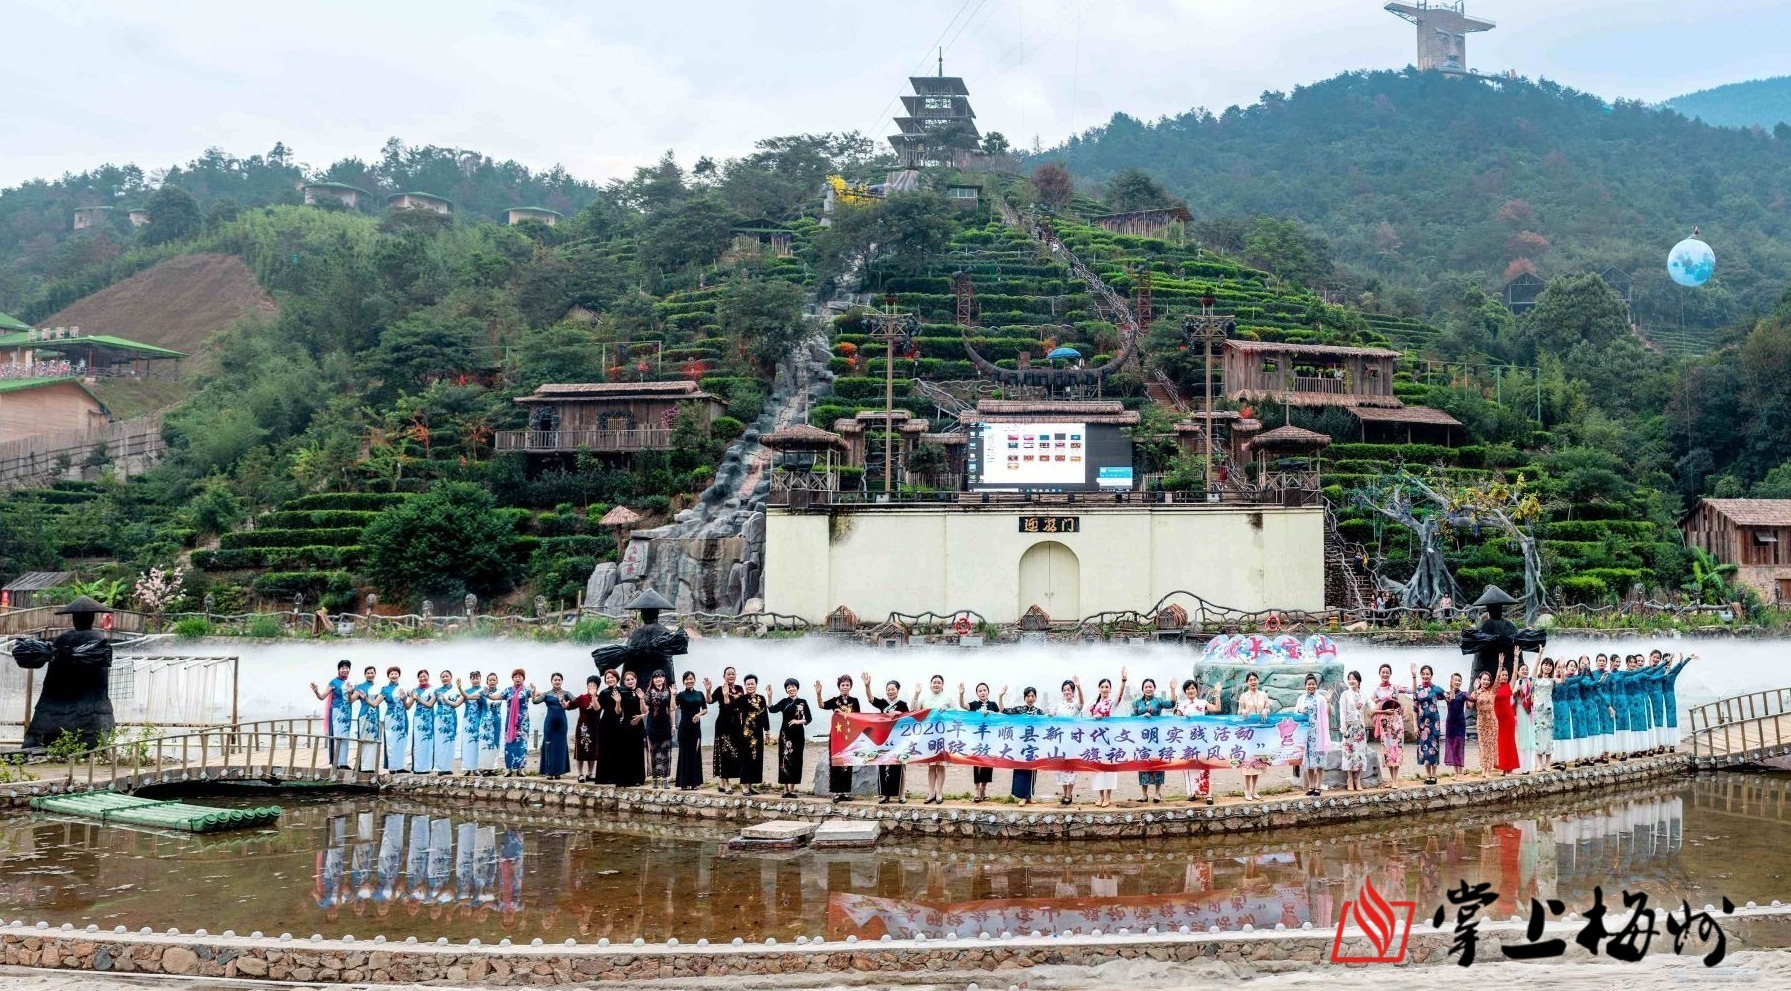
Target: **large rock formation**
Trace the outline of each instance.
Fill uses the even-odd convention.
[[[717,470],[716,479],[694,507],[679,512],[671,524],[633,533],[618,563],[599,563],[587,582],[586,605],[616,615],[645,588],[652,588],[673,601],[680,616],[695,613],[739,614],[748,601],[761,598],[765,531],[764,503],[768,490],[768,452],[759,442],[760,435],[805,419],[813,399],[830,391],[829,353],[823,337],[815,336],[798,347],[778,367],[773,393],[761,417],[729,448]]]

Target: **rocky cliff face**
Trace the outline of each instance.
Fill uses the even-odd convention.
[[[696,506],[679,512],[671,524],[634,533],[619,562],[598,564],[587,583],[586,605],[615,615],[646,586],[673,600],[680,615],[695,613],[736,615],[760,597],[761,590],[770,451],[758,443],[760,435],[805,420],[812,401],[832,389],[824,332],[818,332],[780,363],[767,409],[728,450],[712,483]]]

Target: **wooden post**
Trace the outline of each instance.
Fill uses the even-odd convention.
[[[27,668],[25,674],[24,720],[22,724],[22,734],[27,731],[32,720],[33,708],[34,684],[35,669]]]

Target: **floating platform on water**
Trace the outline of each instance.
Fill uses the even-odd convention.
[[[92,791],[83,793],[38,797],[31,800],[31,807],[38,810],[132,825],[204,833],[268,826],[277,821],[283,811],[278,805],[245,809],[221,809],[136,797],[108,791]]]

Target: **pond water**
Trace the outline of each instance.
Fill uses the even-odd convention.
[[[1414,901],[1421,920],[1460,882],[1489,882],[1500,897],[1490,915],[1528,914],[1529,898],[1558,898],[1583,913],[1598,885],[1621,918],[1623,889],[1645,891],[1656,906],[1791,899],[1791,775],[1736,773],[1682,779],[1592,799],[1539,805],[1522,815],[1419,817],[1218,840],[1164,839],[1081,844],[889,838],[875,850],[754,853],[726,850],[730,828],[648,818],[624,823],[585,821],[524,810],[448,807],[359,795],[282,796],[287,813],[277,829],[209,836],[162,833],[35,813],[0,816],[0,905],[9,912],[58,924],[280,932],[432,939],[663,940],[926,935],[1188,926],[1330,927],[1366,877],[1382,892]],[[266,803],[267,795],[237,796],[214,803]]]
[[[857,678],[868,670],[879,688],[886,679],[899,679],[908,690],[937,672],[954,693],[959,683],[989,682],[995,692],[1006,686],[1014,703],[1025,686],[1037,687],[1045,698],[1061,680],[1078,674],[1087,683],[1127,668],[1134,686],[1144,676],[1180,682],[1200,656],[1192,646],[1169,644],[1027,644],[977,648],[924,646],[888,651],[813,636],[791,639],[713,638],[695,641],[677,667],[719,682],[723,667],[733,664],[742,676],[752,672],[775,694],[785,677],[797,677],[808,697],[818,679],[831,696],[834,682],[842,673]],[[381,669],[395,663],[405,669],[403,684],[413,686],[416,669],[427,667],[435,678],[444,667],[461,677],[473,670],[508,672],[520,666],[542,688],[552,672],[561,672],[575,692],[595,669],[587,646],[470,638],[417,643],[357,640],[276,641],[217,640],[156,646],[158,652],[241,655],[239,710],[244,721],[320,714],[320,708],[307,686],[332,678],[338,658]],[[1783,671],[1784,640],[1666,637],[1599,640],[1558,638],[1547,653],[1559,657],[1604,652],[1645,653],[1652,648],[1701,655],[1677,682],[1680,706],[1692,706],[1736,694],[1785,685],[1791,678]],[[1431,664],[1444,685],[1452,672],[1466,673],[1471,659],[1449,646],[1401,647],[1347,642],[1340,647],[1339,659],[1368,678],[1381,662],[1393,664],[1396,680],[1404,681],[1412,664]],[[226,682],[214,688],[213,719],[228,720],[229,694]]]

